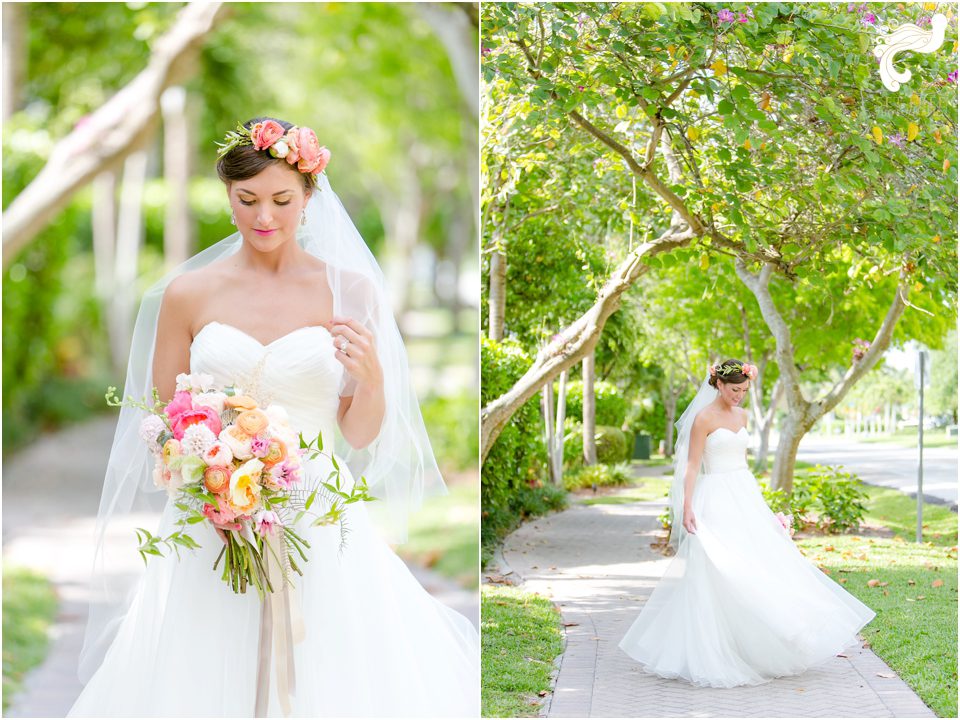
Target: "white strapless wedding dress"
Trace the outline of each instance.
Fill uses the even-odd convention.
[[[686,535],[663,577],[619,645],[647,671],[666,678],[681,678],[700,686],[723,687],[759,684],[780,676],[795,675],[831,657],[857,641],[856,634],[876,614],[808,561],[801,553],[766,504],[756,480],[746,465],[745,452],[750,436],[744,428],[737,432],[722,428],[707,436],[703,457],[704,469],[695,486],[692,504],[698,532]]]
[[[363,502],[347,507],[348,534],[344,551],[339,553],[340,531],[336,526],[302,529],[311,545],[302,578],[295,576],[294,601],[301,605],[306,635],[294,648],[296,683],[291,715],[301,717],[479,716],[479,634],[466,618],[437,601],[423,589],[372,524]],[[151,558],[123,622],[101,665],[71,710],[69,716],[253,717],[255,701],[261,602],[255,590],[235,595],[211,568],[223,543],[205,523],[190,530],[202,547],[181,557]],[[307,437],[334,437],[342,365],[335,359],[331,335],[322,326],[302,327],[265,346],[237,328],[214,321],[196,335],[191,348],[191,372],[212,374],[218,384],[230,384],[258,372],[261,394],[286,407],[293,425]],[[179,514],[168,501],[158,533],[166,536]],[[274,681],[270,684],[269,716],[282,716]],[[308,461],[306,477],[330,468],[328,459]],[[353,483],[342,462],[346,484]]]

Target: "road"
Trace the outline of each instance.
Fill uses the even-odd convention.
[[[830,437],[826,436],[808,435],[802,440],[798,453],[798,460],[825,465],[842,465],[868,483],[897,489],[909,494],[915,494],[917,486],[917,449],[882,443],[857,443],[841,436]],[[924,471],[923,494],[931,501],[949,505],[956,511],[958,496],[958,449],[954,447],[924,448]]]

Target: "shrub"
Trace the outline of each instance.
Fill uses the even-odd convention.
[[[443,471],[475,469],[479,452],[479,439],[477,431],[477,398],[476,391],[472,390],[449,396],[431,395],[421,402],[422,413],[432,446]]]
[[[627,404],[620,391],[615,384],[604,381],[595,381],[594,390],[596,404],[595,421],[597,426],[604,425],[613,426],[618,428],[623,425],[627,414]],[[569,418],[582,422],[583,418],[583,382],[578,380],[567,384],[566,414]],[[555,390],[559,391],[556,385]]]
[[[583,442],[582,423],[572,418],[566,418],[564,424],[564,469],[575,470],[583,466]]]
[[[629,484],[632,478],[629,463],[618,463],[614,465],[600,464],[584,467],[579,470],[564,477],[564,485],[569,490],[592,487],[594,484],[599,487],[620,486]]]
[[[861,487],[859,478],[839,467],[817,466],[795,477],[793,491],[789,499],[781,489],[771,490],[765,482],[761,482],[761,490],[768,505],[774,512],[781,511],[793,515],[793,527],[799,530],[806,524],[812,524],[821,531],[837,533],[858,527],[866,512],[864,501],[868,497]]]
[[[611,464],[624,461],[627,456],[627,448],[625,435],[618,427],[600,426],[596,430],[595,437],[598,463]]]
[[[543,426],[538,407],[538,399],[536,395],[516,412],[491,449],[483,465],[481,475],[482,536],[485,557],[489,555],[493,546],[525,517],[555,508],[560,501],[557,496],[559,489],[543,485],[545,451],[543,441]],[[481,342],[481,368],[482,374],[481,403],[485,404],[507,391],[522,375],[533,361],[517,342],[510,340],[496,342],[484,337]]]

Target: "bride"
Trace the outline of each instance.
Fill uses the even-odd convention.
[[[651,673],[667,678],[680,678],[699,686],[726,687],[761,684],[777,677],[798,674],[856,642],[856,633],[876,615],[804,558],[777,517],[769,509],[746,462],[748,412],[741,407],[756,367],[731,359],[710,368],[710,374],[677,423],[676,464],[671,491],[672,539],[679,546],[663,577],[618,646]]]
[[[439,603],[422,588],[387,543],[405,538],[406,518],[426,494],[444,490],[409,379],[406,357],[379,269],[322,172],[330,158],[312,130],[271,118],[254,118],[226,135],[216,168],[226,187],[237,232],[197,255],[165,277],[144,296],[135,330],[123,397],[148,398],[155,385],[162,402],[192,384],[238,385],[261,405],[279,404],[306,439],[320,434],[327,452],[336,454],[347,487],[363,475],[376,502],[346,505],[344,527],[297,525],[310,547],[302,575],[274,601],[270,593],[263,603],[255,591],[236,595],[212,569],[226,536],[206,523],[189,527],[200,548],[171,557],[153,557],[131,590],[117,569],[137,551],[132,528],[140,512],[162,510],[158,535],[172,532],[180,514],[153,479],[152,459],[137,430],[144,412],[124,405],[110,456],[98,518],[94,592],[79,670],[86,686],[69,716],[234,716],[479,716],[479,646],[477,632],[467,619]],[[305,477],[328,476],[335,462],[328,456],[304,461]]]

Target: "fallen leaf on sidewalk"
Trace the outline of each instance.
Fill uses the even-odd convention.
[[[897,677],[895,674],[891,673],[884,673],[878,672],[877,671],[876,676],[883,678],[892,679]]]
[[[836,657],[845,658],[849,658],[849,656],[847,654],[843,653],[838,653],[837,652]]]
[[[570,627],[579,626],[579,623],[575,622],[564,622],[563,625],[565,627]]]
[[[550,691],[544,690],[542,690],[538,692],[538,696],[541,697],[545,697],[548,693]]]

